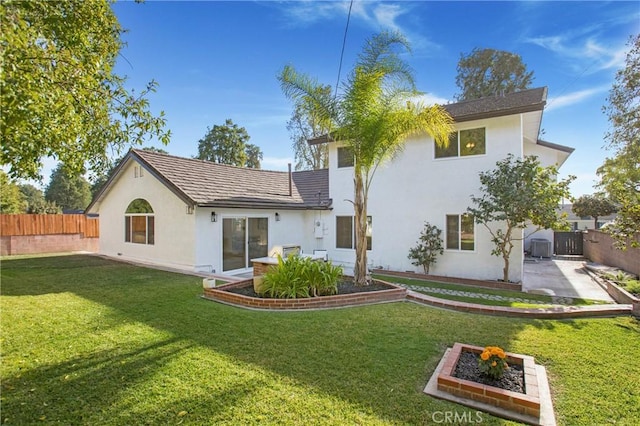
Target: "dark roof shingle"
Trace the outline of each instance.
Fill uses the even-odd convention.
[[[291,196],[289,192],[289,173],[285,172],[236,167],[201,160],[180,157],[148,151],[135,149],[130,151],[129,156],[136,159],[175,193],[186,201],[203,206],[261,208],[324,209],[330,208],[328,170],[292,172]]]

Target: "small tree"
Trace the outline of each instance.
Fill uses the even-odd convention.
[[[598,218],[602,216],[606,216],[616,212],[617,208],[610,200],[601,195],[595,194],[597,195],[584,195],[575,200],[572,206],[572,210],[577,216],[584,217],[590,216],[594,218],[594,229],[597,229]]]
[[[91,187],[84,177],[71,174],[61,163],[57,168],[52,171],[50,182],[45,191],[45,199],[58,205],[63,209],[78,209],[82,210],[91,202]]]
[[[436,263],[437,256],[443,254],[443,241],[441,237],[442,231],[435,226],[425,222],[425,225],[417,242],[417,245],[409,250],[408,258],[415,260],[411,263],[416,266],[422,266],[424,270],[425,274],[429,274],[430,266]]]
[[[561,181],[556,180],[557,170],[554,166],[542,167],[535,156],[529,156],[522,159],[515,159],[511,153],[507,158],[496,163],[497,169],[480,173],[481,189],[483,193],[480,197],[471,196],[474,207],[467,208],[478,223],[484,225],[491,235],[495,247],[491,254],[504,258],[503,281],[509,282],[509,273],[510,257],[515,241],[522,240],[522,231],[519,238],[516,234],[517,229],[523,230],[531,223],[541,229],[565,229],[569,226],[565,218],[558,215],[558,206],[562,198],[570,198],[568,185],[575,177],[571,176]]]

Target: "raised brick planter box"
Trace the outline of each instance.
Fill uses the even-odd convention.
[[[495,387],[457,378],[453,376],[459,357],[464,350],[480,354],[484,348],[460,343],[455,343],[452,349],[447,350],[425,392],[433,396],[458,402],[499,416],[516,420],[530,424],[539,425],[555,424],[544,367],[536,365],[533,357],[519,354],[507,353],[507,362],[522,366],[525,376],[525,393],[514,392]],[[543,406],[541,395],[545,397]],[[543,408],[546,413],[542,417]],[[445,396],[450,394],[451,398]]]
[[[385,290],[338,295],[293,299],[272,299],[246,296],[226,291],[231,288],[249,286],[253,286],[253,279],[242,281],[213,288],[204,288],[203,298],[231,305],[253,309],[270,310],[295,310],[324,309],[345,307],[388,302],[403,301],[406,295],[406,289],[385,282],[391,289]]]

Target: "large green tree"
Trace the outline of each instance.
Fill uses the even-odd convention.
[[[23,196],[26,204],[25,211],[30,214],[57,214],[62,213],[62,209],[54,202],[48,201],[45,200],[43,192],[41,190],[30,184],[19,184],[19,189]]]
[[[616,212],[618,208],[609,199],[601,195],[595,194],[597,195],[585,195],[581,196],[574,201],[572,205],[572,210],[578,217],[587,217],[589,216],[594,218],[594,229],[597,229],[598,217],[606,216]]]
[[[122,30],[108,0],[70,0],[58,1],[36,0],[5,0],[0,3],[0,44],[3,50],[0,56],[1,128],[0,158],[2,165],[9,165],[9,174],[14,177],[41,179],[42,158],[52,157],[65,164],[66,168],[74,173],[82,173],[87,165],[95,170],[105,169],[108,159],[106,153],[108,148],[118,151],[128,145],[142,143],[149,138],[156,137],[165,144],[169,141],[170,132],[164,130],[165,120],[162,111],[157,116],[151,113],[147,95],[156,90],[157,82],[151,81],[139,94],[125,87],[126,78],[114,72],[117,57],[123,45],[121,38]]]
[[[25,209],[25,200],[17,184],[11,180],[3,170],[0,170],[0,213],[5,214],[17,214],[24,213]]]
[[[462,92],[456,96],[459,101],[475,99],[505,93],[509,93],[529,88],[533,80],[533,71],[528,71],[520,56],[510,52],[486,48],[484,49],[475,48],[469,55],[461,55],[457,68],[456,84]]]
[[[63,164],[59,164],[53,171],[51,175],[50,182],[45,191],[45,199],[50,202],[54,202],[63,209],[80,210],[84,210],[91,200],[91,187],[88,181],[83,177],[79,175],[75,175],[64,168]]]
[[[240,127],[230,119],[227,119],[223,125],[214,125],[213,128],[208,128],[206,134],[198,143],[198,154],[196,158],[213,162],[243,167],[260,168],[260,162],[264,156],[258,146],[248,143],[250,137],[244,127]]]
[[[629,243],[633,246],[638,246],[638,241],[634,236],[640,232],[640,34],[630,37],[629,44],[630,49],[627,53],[625,67],[617,72],[616,77],[608,98],[608,105],[604,106],[603,110],[608,117],[612,129],[605,136],[609,149],[614,150],[614,155],[606,159],[604,163],[598,170],[601,180],[599,185],[619,207],[618,215],[613,227],[606,228],[616,240],[619,247],[625,249]]]
[[[278,77],[285,95],[295,102],[303,102],[328,124],[330,138],[349,147],[354,155],[354,193],[355,233],[355,256],[354,279],[357,285],[367,285],[369,281],[367,267],[367,205],[369,193],[376,170],[383,163],[393,158],[403,146],[408,136],[425,132],[433,137],[438,144],[446,145],[452,128],[452,119],[439,105],[427,106],[413,102],[419,93],[416,88],[412,71],[402,57],[410,48],[406,38],[397,32],[382,32],[367,41],[346,81],[342,85],[342,92],[333,97],[326,97],[320,89],[322,85],[307,75],[298,73],[293,66],[286,66]]]
[[[480,173],[481,195],[471,197],[474,206],[468,208],[468,212],[473,216],[476,222],[482,224],[489,232],[494,244],[493,255],[502,257],[504,261],[503,281],[508,283],[511,253],[517,241],[522,240],[522,231],[530,224],[542,229],[564,229],[569,226],[565,218],[559,215],[558,206],[563,198],[571,198],[568,187],[574,176],[572,176],[557,182],[557,168],[553,166],[543,167],[535,156],[528,156],[523,159],[517,158],[510,154],[506,159],[498,161],[495,169]]]
[[[329,125],[318,112],[313,109],[313,104],[308,102],[304,98],[294,104],[294,110],[290,119],[287,123],[287,129],[290,133],[290,137],[293,143],[294,157],[296,162],[295,167],[296,170],[316,170],[323,169],[328,167],[328,148],[327,144],[321,143],[317,143],[310,145],[308,141],[322,136],[327,134],[329,130]],[[330,99],[331,95],[331,87],[327,85],[325,86],[318,86],[316,96]]]

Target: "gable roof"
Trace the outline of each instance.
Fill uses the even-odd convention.
[[[289,173],[237,167],[201,160],[180,157],[143,150],[132,149],[118,166],[113,174],[86,210],[89,210],[106,195],[128,161],[136,161],[187,204],[208,207],[263,208],[307,209],[329,209],[331,205],[329,194],[329,179],[328,170],[291,172],[291,196],[289,192]]]
[[[543,111],[546,104],[547,92],[547,87],[542,87],[477,99],[442,105],[443,108],[451,115],[455,122],[462,122],[481,119],[504,116],[536,111]],[[307,141],[311,145],[325,143],[331,141],[330,137],[324,135]]]

